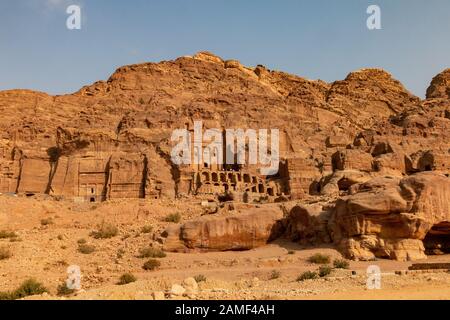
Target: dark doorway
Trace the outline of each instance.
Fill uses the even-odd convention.
[[[423,241],[425,248],[425,253],[428,255],[435,255],[446,254],[450,253],[450,222],[441,222],[441,223],[434,225],[428,233]]]
[[[344,191],[348,191],[351,186],[351,185],[355,184],[353,182],[346,178],[341,178],[343,179],[339,180],[338,185],[339,190]]]

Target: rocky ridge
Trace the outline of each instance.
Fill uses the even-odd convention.
[[[425,252],[446,252],[448,248],[448,176],[450,168],[450,93],[450,74],[448,69],[436,76],[427,91],[427,98],[422,100],[409,92],[387,72],[379,69],[363,69],[349,74],[344,80],[329,83],[319,80],[311,80],[258,66],[254,68],[245,67],[235,60],[226,61],[208,52],[202,52],[190,57],[182,57],[175,60],[120,67],[107,81],[99,81],[72,94],[59,96],[25,90],[0,91],[0,192],[30,195],[47,194],[56,198],[103,200],[111,198],[172,198],[184,196],[183,169],[170,162],[170,135],[173,130],[192,125],[193,121],[201,119],[207,128],[279,128],[283,133],[282,163],[287,172],[282,180],[286,200],[299,202],[300,207],[312,202],[318,203],[320,216],[306,214],[306,222],[311,223],[317,234],[293,218],[281,222],[287,230],[285,235],[300,241],[333,241],[347,256],[357,259],[370,259],[374,256],[398,259],[414,259],[423,257]],[[114,177],[105,182],[104,176]]]

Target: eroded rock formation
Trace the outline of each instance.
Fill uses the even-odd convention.
[[[280,208],[274,207],[267,207],[263,209],[244,210],[238,214],[215,216],[205,216],[185,223],[181,225],[169,227],[163,234],[164,238],[164,250],[173,251],[189,249],[194,249],[220,251],[231,250],[246,250],[258,247],[264,245],[280,236],[281,230],[277,223],[283,218],[283,212]]]
[[[333,206],[337,200],[334,232],[332,236],[350,256],[387,256],[400,259],[422,257],[426,248],[419,245],[425,239],[427,252],[445,251],[448,245],[435,239],[448,234],[448,220],[432,219],[433,205],[421,205],[436,194],[422,191],[416,184],[421,179],[428,183],[427,176],[419,173],[431,171],[439,175],[439,184],[444,185],[450,170],[450,120],[449,69],[433,78],[424,101],[413,95],[388,73],[379,69],[364,69],[350,73],[344,80],[331,83],[307,79],[259,66],[251,69],[234,60],[226,61],[206,51],[191,56],[158,63],[147,63],[121,67],[106,81],[99,81],[70,95],[56,96],[25,90],[0,91],[0,193],[8,192],[23,195],[45,194],[74,201],[95,202],[118,198],[142,198],[146,199],[184,197],[205,199],[218,198],[254,203],[293,201],[325,201]],[[255,165],[224,166],[200,165],[175,165],[170,158],[173,145],[170,140],[173,130],[185,128],[191,131],[196,120],[201,120],[205,128],[280,129],[280,164],[278,174],[270,176],[262,175]],[[291,225],[290,237],[307,241],[324,237],[310,234],[309,228],[297,233],[295,219],[303,219],[300,213],[287,226]],[[368,196],[367,212],[352,211]],[[409,207],[412,196],[420,198],[421,210]],[[308,224],[317,225],[324,232],[322,219],[308,219]],[[439,206],[448,209],[448,195]],[[380,214],[377,210],[387,203],[391,205]],[[198,152],[211,152],[205,143]],[[421,220],[419,231],[412,227]],[[431,245],[440,242],[442,248]]]
[[[376,178],[364,183],[355,185],[350,195],[338,200],[330,222],[330,227],[333,239],[347,256],[351,258],[368,259],[376,257],[403,260],[413,260],[425,257],[425,247],[429,250],[440,249],[449,252],[448,242],[444,241],[450,218],[450,178],[439,174],[426,172],[413,175],[402,179],[398,178]],[[431,239],[425,242],[424,248],[423,240],[427,237]],[[438,240],[442,235],[442,242]]]

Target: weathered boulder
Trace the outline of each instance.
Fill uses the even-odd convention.
[[[332,157],[333,170],[357,170],[361,171],[370,172],[373,170],[373,164],[372,166],[373,159],[371,154],[358,149],[347,149],[336,152]]]
[[[374,170],[380,174],[387,175],[401,176],[406,173],[406,154],[399,152],[399,153],[395,152],[393,153],[388,153],[377,156],[374,160]]]
[[[403,261],[412,260],[418,260],[426,258],[424,254],[424,246],[422,241],[417,239],[383,239],[373,235],[363,235],[358,238],[349,238],[345,239],[339,243],[338,248],[343,254],[352,259],[363,260],[371,260],[377,257]]]
[[[216,63],[223,63],[223,60],[219,57],[210,52],[206,51],[202,51],[197,53],[193,56],[194,59],[204,61]]]
[[[169,251],[179,251],[185,249],[199,249],[216,251],[235,250],[245,250],[255,248],[266,244],[277,237],[280,233],[277,222],[283,218],[283,213],[281,209],[275,206],[253,209],[234,215],[212,216],[206,216],[190,221],[178,226],[173,226],[165,230],[162,235],[165,238],[164,243],[164,250]]]
[[[198,292],[198,284],[196,280],[194,278],[190,277],[185,279],[184,278],[182,285],[186,290],[186,293],[189,294],[197,294]]]
[[[362,172],[355,170],[346,170],[344,171],[336,171],[332,174],[323,178],[321,181],[321,194],[328,196],[339,196],[340,191],[348,191],[352,185],[360,183],[365,182],[371,179],[370,174]]]
[[[178,297],[184,295],[186,291],[186,289],[182,286],[178,284],[173,284],[171,288],[170,293],[169,291],[171,297]]]
[[[379,257],[401,260],[413,260],[426,257],[423,241],[432,228],[450,220],[450,179],[446,176],[430,172],[414,174],[403,179],[396,177],[379,177],[353,187],[350,195],[337,201],[335,209],[329,223],[332,238],[346,256],[356,259],[367,259]]]

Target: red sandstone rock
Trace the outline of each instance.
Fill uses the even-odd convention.
[[[57,96],[26,90],[0,91],[0,191],[31,195],[42,193],[79,201],[101,201],[118,198],[198,197],[204,199],[232,196],[236,201],[269,202],[292,200],[305,200],[321,196],[332,202],[341,196],[351,193],[350,199],[338,202],[336,221],[343,250],[356,257],[378,255],[404,259],[422,256],[424,250],[420,245],[430,228],[436,234],[427,238],[429,244],[440,242],[438,235],[448,229],[432,217],[433,205],[426,205],[424,210],[409,208],[408,194],[422,197],[418,204],[434,203],[435,192],[422,191],[417,175],[411,177],[411,186],[407,188],[408,175],[426,171],[449,175],[450,166],[450,128],[449,69],[445,70],[434,78],[427,92],[427,100],[421,100],[410,93],[387,72],[377,69],[365,69],[350,73],[345,79],[330,84],[320,80],[311,80],[258,66],[254,68],[245,67],[235,60],[226,61],[208,52],[202,52],[190,57],[183,57],[176,60],[125,66],[116,70],[107,81],[99,81],[72,94]],[[206,128],[280,128],[280,172],[274,177],[261,176],[256,167],[233,168],[230,173],[223,168],[194,168],[190,166],[175,166],[170,159],[170,137],[173,129],[192,128],[194,120],[202,120]],[[234,248],[234,235],[230,234],[228,240],[222,247],[213,241],[213,248]],[[447,194],[439,206],[449,205]],[[353,229],[360,231],[367,227],[370,233],[354,233]],[[194,237],[187,236],[194,247],[198,246]],[[299,233],[310,239],[309,230]],[[365,184],[370,177],[382,177]],[[246,239],[239,246],[249,247]],[[361,186],[365,186],[372,191],[366,193]],[[441,250],[433,244],[429,250]],[[419,230],[412,230],[416,220]],[[357,234],[365,239],[354,240]]]
[[[427,91],[427,98],[430,99],[437,98],[450,99],[450,69],[446,69],[441,73],[434,77],[432,81],[430,86]]]
[[[279,208],[271,207],[272,208],[257,209],[249,210],[238,214],[221,216],[205,216],[201,218],[187,222],[182,225],[168,228],[163,234],[166,239],[164,243],[164,249],[170,251],[177,251],[186,248],[191,249],[214,250],[220,251],[231,250],[245,250],[255,248],[263,245],[277,238],[280,234],[280,230],[277,226],[277,222],[283,218],[283,213]]]
[[[450,218],[450,178],[434,173],[420,173],[402,179],[398,178],[376,178],[365,183],[356,185],[351,195],[338,201],[330,223],[333,239],[347,256],[353,258],[366,259],[375,257],[388,258],[400,260],[411,260],[425,258],[425,249],[422,242],[430,232],[435,235],[440,234],[433,231],[440,228],[444,231]]]

